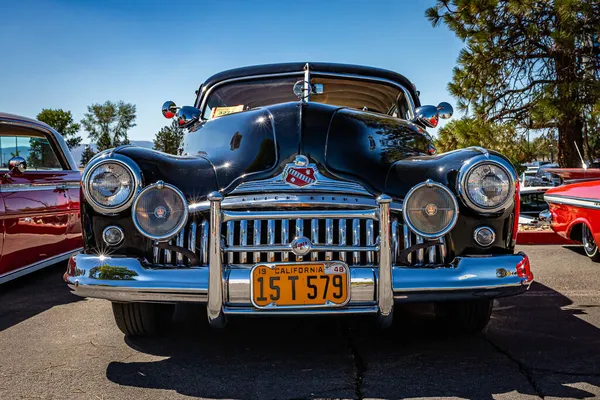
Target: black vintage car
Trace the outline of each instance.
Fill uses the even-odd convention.
[[[151,335],[171,319],[175,303],[206,303],[209,324],[221,328],[230,315],[317,315],[372,314],[383,327],[391,322],[395,302],[433,302],[439,319],[460,331],[481,331],[489,321],[493,298],[523,293],[533,280],[527,255],[513,252],[518,223],[518,181],[512,164],[500,154],[475,147],[437,155],[426,127],[436,127],[439,118],[451,117],[451,105],[421,106],[415,86],[400,74],[375,68],[324,63],[286,63],[234,69],[212,76],[199,88],[194,106],[176,107],[173,102],[164,103],[163,114],[188,130],[179,157],[126,145],[97,155],[88,165],[82,177],[82,209],[85,251],[71,259],[65,278],[75,295],[111,300],[118,327],[127,335]]]

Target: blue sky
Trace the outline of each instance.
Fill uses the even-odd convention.
[[[34,117],[43,108],[61,108],[72,111],[77,120],[81,119],[88,105],[108,100],[132,102],[137,106],[137,126],[130,131],[130,140],[151,140],[157,131],[168,122],[161,116],[160,107],[165,100],[173,100],[179,105],[192,105],[196,88],[210,75],[229,68],[257,64],[294,61],[324,61],[370,65],[400,72],[413,81],[420,91],[422,104],[437,104],[441,101],[455,102],[446,89],[462,43],[444,26],[433,28],[424,16],[425,9],[434,4],[436,0],[344,1],[150,1],[36,1],[0,1],[0,49],[0,111]],[[88,143],[85,132],[80,133]]]

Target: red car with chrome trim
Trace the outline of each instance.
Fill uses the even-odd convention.
[[[80,216],[80,173],[61,135],[47,125],[38,121],[0,112],[0,284],[26,274],[67,259],[82,248],[82,240]]]
[[[586,181],[553,188],[547,191],[544,197],[550,206],[549,212],[539,217],[550,221],[553,230],[562,237],[583,243],[584,251],[593,261],[600,261],[600,256],[597,245],[600,241],[600,181]]]

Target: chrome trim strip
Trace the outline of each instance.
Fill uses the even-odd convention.
[[[267,227],[267,241],[268,245],[274,245],[275,243],[275,220],[268,220]],[[275,253],[273,252],[268,252],[267,257],[267,262],[274,262],[275,260]]]
[[[234,221],[231,221],[227,222],[227,246],[233,246],[234,244]],[[233,263],[233,253],[229,253],[227,259],[228,259],[228,263],[231,264]]]
[[[390,243],[391,239],[390,230],[390,213],[389,204],[392,198],[386,195],[382,195],[378,197],[380,222],[379,224],[380,250],[380,263],[378,271],[379,277],[377,287],[379,313],[380,323],[384,326],[388,326],[392,323],[394,301],[392,271],[391,252]]]
[[[222,203],[222,210],[231,210],[240,209],[245,210],[250,207],[263,208],[280,208],[315,207],[353,209],[376,208],[377,204],[374,198],[369,195],[369,197],[338,195],[329,195],[322,193],[304,193],[300,194],[292,193],[267,193],[263,194],[230,196],[225,198]],[[210,207],[207,200],[189,204],[189,213],[198,213],[208,211]],[[395,211],[402,211],[402,201],[395,201],[390,204],[390,208]]]
[[[161,254],[160,248],[156,246],[157,242],[155,242],[153,246],[153,260],[154,264],[160,264],[160,252]]]
[[[0,193],[11,192],[33,191],[46,190],[57,190],[80,189],[80,184],[77,180],[77,182],[53,183],[34,183],[12,184],[4,184],[0,185]],[[34,172],[53,172],[51,171],[45,171],[42,170]]]
[[[262,245],[249,246],[236,246],[226,247],[222,250],[225,252],[240,252],[244,251],[255,252],[267,252],[271,251],[288,252],[292,251],[291,245],[282,245],[278,244],[274,245]],[[379,251],[380,246],[376,245],[368,246],[358,246],[360,245],[352,246],[342,246],[333,244],[335,245],[313,245],[310,250],[314,252],[329,251],[353,251],[357,252],[368,251]]]
[[[4,283],[25,275],[39,270],[52,265],[70,258],[73,255],[83,250],[82,248],[79,248],[63,253],[41,261],[25,266],[19,268],[5,273],[0,275],[0,284]]]
[[[194,220],[190,225],[189,231],[188,234],[188,250],[192,251],[192,252],[196,253],[196,240],[197,224]]]
[[[290,243],[289,236],[289,220],[285,219],[281,221],[282,226],[281,235],[281,242],[282,244],[286,244]],[[281,254],[281,258],[283,262],[285,262],[289,261],[289,253],[287,252],[282,252]]]
[[[171,258],[172,254],[172,253],[170,250],[166,249],[164,249],[164,260],[165,264],[170,264],[172,260]],[[169,239],[168,244],[172,245],[172,240],[170,240]]]
[[[184,239],[185,231],[182,229],[179,233],[177,237],[177,246],[182,247],[184,246]],[[176,252],[176,256],[177,264],[179,265],[183,265],[184,261],[184,257],[182,253],[178,252]]]
[[[311,240],[313,244],[318,243],[319,239],[319,220],[317,219],[311,219]],[[311,251],[311,260],[314,261],[318,260],[318,255],[319,257],[318,251]]]
[[[340,219],[339,222],[339,247],[344,247],[346,244],[346,220],[344,219]],[[345,261],[346,261],[346,254],[344,251],[340,251],[339,256],[340,260]]]
[[[295,237],[299,237],[303,236],[303,221],[301,218],[297,218],[296,220],[296,224],[295,229],[296,233]],[[296,256],[296,261],[303,261],[303,256]]]
[[[326,220],[325,233],[326,239],[326,245],[333,245],[333,219],[329,218],[327,219]],[[327,261],[331,261],[333,257],[333,253],[330,251],[325,253],[325,260]]]
[[[274,309],[270,310],[266,309],[259,309],[248,307],[224,307],[224,313],[228,315],[250,315],[273,316],[291,316],[314,315],[332,315],[355,314],[373,314],[378,312],[378,306],[347,306],[333,309],[322,308],[302,309]]]
[[[570,205],[594,209],[600,209],[600,199],[596,199],[576,197],[558,195],[550,194],[551,195],[545,194],[544,196],[544,200],[550,203]]]
[[[394,218],[392,222],[391,230],[392,238],[392,261],[393,263],[397,262],[397,260],[399,253],[400,249],[399,234],[399,227],[398,219]]]
[[[261,220],[254,219],[253,224],[253,241],[254,247],[260,247],[261,241]],[[253,262],[256,263],[261,261],[261,254],[258,250],[253,253]]]
[[[439,238],[440,245],[439,243],[438,247],[440,252],[441,260],[439,260],[443,263],[447,262],[446,261],[447,251],[445,241],[443,236]]]
[[[244,220],[240,222],[240,246],[242,247],[246,247],[247,245],[248,229],[248,220]],[[247,254],[245,251],[239,253],[240,263],[247,263]]]
[[[297,211],[247,211],[243,212],[235,211],[223,211],[223,221],[238,221],[252,219],[258,220],[279,219],[288,219],[292,218],[301,219],[311,219],[342,218],[377,219],[377,213],[375,208],[370,210],[313,210],[307,211],[303,210]],[[304,233],[296,231],[296,236],[302,236]]]
[[[405,249],[411,247],[412,243],[411,236],[412,233],[409,228],[405,223],[403,227],[404,247]],[[412,260],[412,254],[408,254],[407,259],[408,264],[411,264]]]
[[[417,265],[422,265],[424,260],[424,249],[420,249],[416,251],[416,261]],[[416,235],[416,244],[422,244],[424,243],[424,239],[422,236],[418,235]]]
[[[221,327],[225,325],[225,318],[223,312],[223,277],[221,243],[221,214],[220,203],[224,198],[219,192],[211,192],[208,197],[211,203],[210,218],[209,260],[208,296],[207,309],[208,320],[210,325],[217,327]]]
[[[202,262],[204,265],[208,264],[209,241],[209,222],[206,220],[204,220],[201,225],[202,232],[201,243],[201,258]]]
[[[371,220],[367,220],[366,223],[366,245],[369,246],[373,245],[375,243],[374,234],[374,222]],[[369,265],[373,263],[374,253],[372,252],[367,252],[366,255],[366,260]]]
[[[360,220],[358,219],[353,219],[352,226],[353,247],[357,247],[360,246]],[[360,254],[358,251],[354,251],[353,254],[353,265],[361,264],[360,263]]]

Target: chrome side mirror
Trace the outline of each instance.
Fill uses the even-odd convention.
[[[3,178],[6,179],[13,175],[19,175],[23,174],[26,170],[27,166],[26,160],[22,157],[18,156],[14,156],[9,160],[8,165],[9,172],[3,175]]]
[[[167,101],[163,104],[162,109],[162,113],[165,118],[170,119],[174,117],[178,109],[177,105],[172,101]]]
[[[439,118],[446,119],[450,118],[453,114],[453,109],[451,105],[446,102],[441,102],[437,107],[432,105],[426,105],[419,107],[415,110],[415,116],[412,122],[417,122],[422,124],[428,127],[435,128],[438,124]]]
[[[190,106],[182,106],[177,112],[177,122],[180,127],[184,127],[191,123],[198,120],[200,117],[200,110],[194,107]]]

